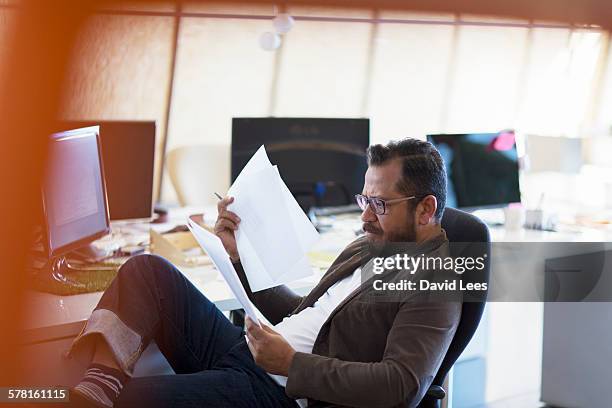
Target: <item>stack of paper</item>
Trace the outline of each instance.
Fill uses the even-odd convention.
[[[257,310],[248,297],[225,249],[220,239],[215,235],[211,233],[190,219],[188,222],[188,227],[202,248],[206,251],[218,270],[227,282],[230,289],[247,314],[255,323],[259,325],[259,320],[257,316]]]
[[[236,213],[241,219],[236,235],[238,251],[252,291],[258,291],[283,284],[312,275],[307,253],[318,238],[318,233],[298,204],[281,178],[277,168],[270,163],[264,147],[262,145],[246,165],[227,193],[235,199],[228,209]]]

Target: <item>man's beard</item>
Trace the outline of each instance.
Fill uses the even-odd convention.
[[[373,234],[386,242],[416,242],[416,231],[414,219],[412,219],[409,224],[406,228],[400,231],[395,231],[388,233],[385,237],[382,230],[370,223],[363,223],[362,227],[364,231]]]

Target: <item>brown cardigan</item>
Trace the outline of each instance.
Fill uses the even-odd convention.
[[[308,398],[309,407],[414,407],[419,403],[428,389],[439,367],[453,337],[460,317],[461,307],[460,302],[429,302],[410,300],[395,302],[378,302],[361,300],[359,294],[367,285],[363,285],[348,296],[332,313],[322,327],[315,342],[312,354],[297,352],[290,367],[286,388],[286,394],[293,398]],[[370,256],[366,239],[362,237],[352,242],[336,259],[317,285],[306,297],[299,296],[283,285],[254,293],[250,290],[242,265],[236,262],[235,267],[250,298],[271,323],[276,324],[286,317],[313,305],[326,290],[336,282],[352,274],[356,268],[363,266]],[[449,243],[443,231],[439,236],[428,242],[422,248],[423,252],[431,254],[447,249]]]

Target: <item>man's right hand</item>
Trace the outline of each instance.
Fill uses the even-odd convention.
[[[221,240],[232,262],[237,262],[239,258],[234,231],[237,230],[240,219],[236,214],[228,210],[226,207],[234,201],[234,197],[226,197],[219,201],[217,206],[218,210],[218,216],[214,228],[215,233]]]

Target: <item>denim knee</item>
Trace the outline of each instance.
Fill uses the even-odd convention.
[[[161,256],[150,254],[141,254],[131,258],[124,263],[118,272],[118,276],[122,280],[130,280],[134,279],[138,280],[157,281],[162,277],[169,277],[179,272],[171,263]]]

